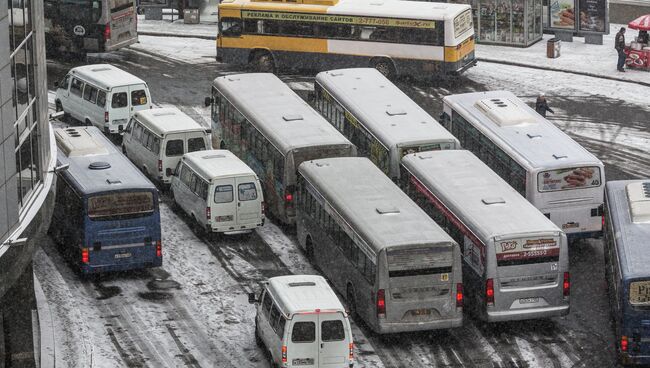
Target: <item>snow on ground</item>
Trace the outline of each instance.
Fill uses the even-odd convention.
[[[484,45],[480,44],[476,46],[476,57],[485,60],[491,60],[513,62],[539,67],[546,67],[569,71],[583,72],[635,81],[650,83],[650,71],[628,69],[625,73],[616,71],[617,53],[614,47],[614,37],[622,25],[611,24],[609,35],[604,35],[603,45],[595,45],[585,44],[582,38],[574,38],[574,42],[561,42],[560,57],[555,59],[547,58],[546,54],[547,40],[554,36],[545,34],[543,40],[527,48],[508,47],[504,46]],[[626,39],[628,43],[637,35],[637,31],[630,29],[626,33]]]
[[[146,51],[148,57],[155,57],[152,54],[172,59],[178,61],[195,64],[216,63],[215,59],[216,55],[216,42],[212,40],[199,39],[193,38],[164,37],[152,36],[139,36],[140,42],[129,47],[136,52]]]
[[[156,33],[161,34],[174,34],[189,35],[201,37],[212,37],[216,40],[218,29],[216,22],[216,17],[211,17],[207,19],[203,15],[200,24],[184,24],[183,20],[179,20],[177,19],[172,22],[167,15],[164,20],[145,20],[143,15],[138,17],[138,32],[148,34]]]

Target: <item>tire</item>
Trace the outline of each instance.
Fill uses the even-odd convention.
[[[276,73],[276,68],[275,63],[272,56],[269,52],[263,51],[259,51],[254,54],[252,58],[251,63],[253,67],[256,72],[265,73]]]
[[[259,334],[257,323],[257,321],[256,320],[255,327],[255,340],[256,346],[263,349],[264,347],[264,343],[262,339]]]
[[[388,79],[392,79],[395,77],[396,73],[395,68],[391,61],[387,59],[379,59],[377,60],[373,61],[372,66]]]
[[[122,153],[127,157],[128,157],[126,148],[123,144],[122,146]]]

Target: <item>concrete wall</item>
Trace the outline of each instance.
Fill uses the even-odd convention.
[[[609,11],[610,23],[626,24],[635,19],[643,15],[650,14],[650,0],[646,1],[634,1],[618,0],[620,1],[610,0],[610,9]]]

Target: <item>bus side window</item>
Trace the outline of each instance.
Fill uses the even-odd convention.
[[[222,36],[227,37],[237,37],[241,35],[242,31],[242,20],[237,18],[222,18],[220,24],[221,28],[222,28],[221,32]]]
[[[68,89],[70,80],[70,75],[66,75],[61,82],[59,88],[66,90]]]

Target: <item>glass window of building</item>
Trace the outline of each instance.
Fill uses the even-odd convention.
[[[39,150],[38,115],[36,100],[33,36],[31,24],[31,5],[30,0],[8,0],[10,60],[12,84],[12,115],[15,119],[15,148],[17,192],[19,206],[23,207],[29,200],[34,190],[41,182],[41,166]]]

